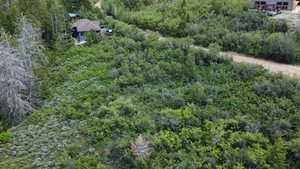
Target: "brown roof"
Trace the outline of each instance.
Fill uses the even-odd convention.
[[[75,28],[76,28],[78,32],[87,32],[92,30],[99,31],[100,31],[100,22],[98,21],[92,21],[88,19],[80,19],[80,20],[72,24],[72,29]]]

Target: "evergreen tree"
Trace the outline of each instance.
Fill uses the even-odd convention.
[[[76,12],[82,7],[89,9],[93,8],[92,7],[92,6],[89,0],[61,0],[61,2],[64,6],[68,12]]]
[[[15,33],[17,25],[17,19],[20,14],[20,13],[16,5],[15,4],[7,3],[7,5],[4,5],[0,6],[0,18],[1,22],[0,23],[0,27],[1,27],[7,32],[11,34],[11,35]]]

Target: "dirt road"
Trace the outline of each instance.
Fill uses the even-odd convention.
[[[220,54],[223,56],[231,57],[235,62],[243,62],[247,63],[260,65],[271,72],[280,73],[289,76],[293,78],[300,78],[300,67],[291,65],[278,63],[261,59],[251,57],[238,54],[234,52],[221,52]]]
[[[232,58],[234,62],[241,62],[245,63],[261,65],[262,66],[266,69],[270,71],[270,72],[281,73],[290,77],[295,78],[300,78],[300,66],[295,66],[286,64],[278,63],[262,59],[255,58],[241,54],[233,52],[220,52],[220,55],[223,56]],[[199,46],[197,46],[193,45],[192,47],[196,48],[196,49],[208,51],[210,49]],[[168,39],[162,36],[158,39],[162,41]]]

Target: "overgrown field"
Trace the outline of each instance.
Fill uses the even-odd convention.
[[[272,60],[279,62],[291,63],[296,64],[300,62],[300,57],[299,48],[300,44],[299,40],[300,34],[290,31],[285,21],[272,19],[264,14],[248,11],[253,5],[252,0],[162,0],[158,1],[150,0],[136,0],[132,1],[126,0],[109,0],[103,2],[103,5],[105,13],[125,22],[136,25],[141,28],[157,31],[166,36],[184,37],[188,36],[194,39],[196,44],[206,46],[206,47],[213,43],[216,43],[222,46],[222,50],[230,50],[261,58]]]
[[[180,168],[185,169],[208,168],[266,168],[286,168],[295,169],[299,167],[300,139],[300,82],[275,74],[270,74],[260,67],[243,64],[238,64],[217,55],[217,49],[212,49],[210,53],[189,48],[191,41],[187,39],[176,39],[162,42],[154,35],[145,39],[143,33],[138,29],[110,19],[109,23],[116,30],[115,35],[96,45],[77,48],[60,48],[50,58],[51,63],[47,73],[40,73],[44,78],[46,104],[40,111],[35,113],[18,127],[11,130],[13,137],[0,150],[0,166],[5,169],[16,168],[64,168],[77,169],[116,168],[120,169],[147,168]],[[132,145],[140,135],[145,140],[149,153],[143,160],[135,154]]]

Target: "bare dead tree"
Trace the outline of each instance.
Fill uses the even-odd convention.
[[[17,44],[16,46],[11,45],[8,36],[4,31],[0,31],[0,101],[1,105],[5,105],[7,112],[4,116],[7,118],[10,123],[15,124],[20,122],[29,114],[34,111],[34,107],[38,104],[39,100],[37,96],[39,90],[38,79],[34,76],[33,69],[34,65],[37,61],[42,56],[43,50],[42,44],[40,40],[40,35],[39,31],[29,20],[22,16],[19,20],[18,31],[19,29],[20,34],[15,36]]]
[[[151,155],[151,152],[148,152],[152,149],[151,148],[149,144],[149,142],[145,141],[143,137],[142,136],[138,136],[140,137],[136,138],[135,143],[131,143],[131,147],[130,145],[131,151],[132,153],[139,158],[144,159]]]
[[[46,57],[41,57],[43,54],[43,49],[44,49],[41,41],[41,37],[40,30],[29,20],[26,17],[22,16],[19,19],[18,23],[18,28],[19,34],[15,37],[18,45],[18,48],[22,58],[24,59],[25,63],[28,68],[32,68],[32,63],[36,61],[38,59],[42,59]]]
[[[43,63],[47,62],[46,58],[43,54],[44,48],[42,44],[41,37],[40,29],[31,22],[30,20],[23,16],[22,15],[19,19],[18,30],[20,33],[16,36],[16,40],[18,45],[18,49],[22,60],[24,60],[25,65],[26,69],[30,72],[32,72],[32,71],[35,66],[36,68],[38,63]],[[40,90],[40,86],[41,86],[38,79],[34,76],[32,76],[32,78],[27,82],[28,90],[28,100],[31,104],[32,105],[39,105],[40,101],[40,100],[37,96]],[[34,75],[34,72],[30,74]]]
[[[32,74],[27,70],[23,60],[21,59],[20,54],[17,48],[10,45],[7,34],[2,31],[1,33],[0,46],[0,98],[1,104],[6,106],[8,111],[5,115],[8,120],[13,124],[20,122],[28,113],[33,111],[33,108],[27,100],[26,92],[25,92],[28,88],[26,84],[28,83],[28,79],[32,79]]]

